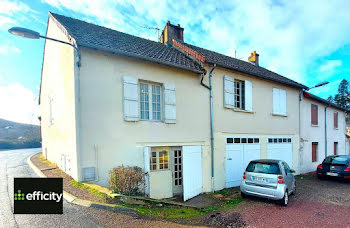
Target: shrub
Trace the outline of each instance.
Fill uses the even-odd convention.
[[[143,195],[145,184],[144,173],[142,169],[142,168],[135,166],[131,167],[129,166],[123,167],[125,166],[121,166],[114,168],[109,171],[109,188],[114,191],[114,192],[119,193],[126,195]]]

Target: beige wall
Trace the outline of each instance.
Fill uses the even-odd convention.
[[[80,164],[82,168],[93,166],[97,167],[98,173],[98,184],[107,185],[108,177],[108,172],[111,168],[122,165],[128,165],[144,167],[143,146],[169,146],[202,145],[203,157],[203,178],[207,177],[210,163],[209,156],[209,106],[207,89],[200,85],[199,75],[191,72],[179,70],[151,63],[104,53],[87,49],[82,49],[81,83],[81,155]],[[123,118],[122,76],[131,76],[139,79],[153,82],[174,84],[176,88],[176,105],[177,115],[176,124],[167,124],[163,122],[140,121],[136,122],[126,122]],[[162,183],[156,174],[150,178],[154,182],[151,191],[156,192],[155,186],[162,187]],[[203,191],[210,191],[210,181],[203,180]],[[166,191],[165,196],[170,194]]]
[[[270,136],[284,136],[292,138],[293,146],[293,161],[294,167],[298,173],[299,133],[299,128],[298,124],[299,120],[299,108],[298,97],[299,93],[298,89],[290,87],[248,75],[228,70],[218,67],[213,71],[213,93],[214,107],[215,157],[214,161],[215,173],[214,189],[217,190],[224,188],[225,184],[225,160],[226,155],[225,151],[226,141],[226,137],[239,136],[259,136],[261,145],[261,158],[267,158],[267,138]],[[253,112],[234,111],[231,109],[224,108],[223,99],[224,99],[223,80],[223,75],[228,75],[240,80],[248,80],[252,82],[252,88]],[[287,108],[287,116],[280,116],[272,115],[273,106],[273,102],[272,92],[273,88],[278,88],[286,90]],[[210,72],[211,66],[206,68]],[[208,78],[206,78],[205,83],[208,83]]]
[[[41,102],[40,107],[41,109],[42,143],[43,152],[45,156],[47,150],[47,158],[51,161],[58,164],[59,167],[63,168],[63,162],[62,158],[66,157],[66,171],[76,179],[78,176],[76,153],[75,108],[75,97],[74,56],[73,48],[67,45],[52,41],[46,40],[42,77],[41,94],[40,98]],[[68,40],[64,33],[60,30],[50,17],[48,25],[47,36],[68,42]],[[54,120],[53,125],[50,125],[50,97],[53,97],[53,116]]]

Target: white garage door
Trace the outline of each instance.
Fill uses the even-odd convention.
[[[242,180],[243,175],[244,171],[251,160],[260,159],[260,145],[259,138],[247,137],[241,138],[243,137],[236,137],[234,138],[227,138],[226,149],[226,187],[228,188],[230,187],[239,186]]]
[[[201,146],[183,146],[183,193],[184,201],[185,201],[198,195],[202,193],[202,155]]]
[[[268,138],[268,143],[267,147],[268,159],[272,159],[281,160],[285,161],[292,169],[293,167],[293,154],[292,143],[291,138],[273,137],[275,138],[270,137],[272,138]]]

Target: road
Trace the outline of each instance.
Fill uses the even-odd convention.
[[[14,193],[13,186],[14,177],[36,177],[36,174],[31,170],[26,161],[28,157],[41,151],[41,149],[21,149],[23,150],[0,151],[0,227],[102,227],[81,209],[82,208],[64,201],[64,215],[32,215],[28,214],[24,215],[18,214],[13,214],[13,197]]]

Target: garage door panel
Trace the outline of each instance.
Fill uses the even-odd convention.
[[[285,161],[292,169],[293,167],[293,155],[292,144],[290,143],[275,143],[271,144],[269,143],[267,147],[268,155],[268,159],[272,159],[281,160]]]
[[[183,146],[183,193],[184,201],[185,201],[198,195],[202,193],[202,155],[201,146]]]

